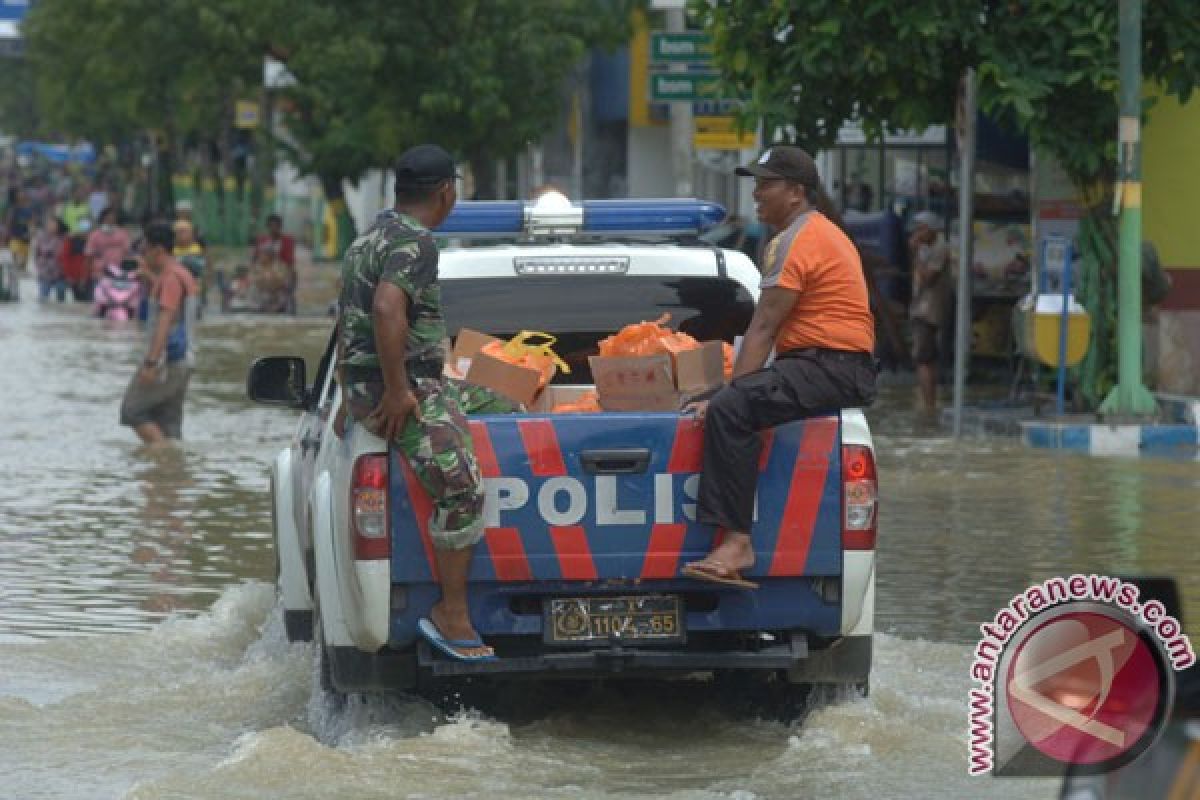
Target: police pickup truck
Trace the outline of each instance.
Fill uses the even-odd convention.
[[[870,669],[874,607],[877,486],[871,435],[859,409],[791,423],[764,434],[753,537],[757,564],[745,574],[761,586],[749,592],[680,576],[680,566],[709,552],[715,532],[696,523],[696,497],[704,431],[687,415],[657,412],[533,413],[473,416],[470,425],[486,488],[486,535],[474,551],[469,590],[474,626],[497,653],[497,660],[466,664],[445,658],[417,636],[417,624],[440,595],[427,525],[431,505],[402,456],[358,425],[340,439],[331,428],[341,398],[332,372],[332,340],[310,387],[302,358],[275,356],[256,361],[247,380],[251,398],[304,411],[293,442],[276,456],[270,474],[278,580],[289,638],[315,639],[323,685],[334,693],[411,690],[472,678],[533,679],[707,675],[759,678],[788,688],[834,683],[866,689]],[[557,335],[556,350],[574,369],[546,389],[570,400],[590,384],[587,355],[595,355],[598,340],[628,324],[672,314],[672,323],[699,340],[732,340],[746,329],[758,294],[759,272],[743,253],[710,245],[698,236],[724,218],[724,209],[698,200],[595,201],[548,210],[515,202],[460,203],[437,233],[461,242],[442,251],[439,272],[448,331],[472,328],[504,337],[529,328]]]

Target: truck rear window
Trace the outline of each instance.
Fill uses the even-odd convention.
[[[506,338],[521,330],[540,330],[559,337],[555,349],[572,368],[572,374],[556,376],[556,383],[592,383],[587,357],[597,353],[597,343],[627,324],[659,318],[664,312],[671,315],[670,325],[702,341],[720,339],[729,342],[744,332],[753,314],[754,299],[736,280],[714,276],[548,275],[519,277],[511,280],[479,279],[444,280],[441,284],[444,311],[450,335],[455,337],[462,326]]]

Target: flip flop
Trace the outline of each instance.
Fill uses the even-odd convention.
[[[420,636],[444,654],[457,661],[472,662],[497,661],[496,655],[469,655],[459,652],[460,649],[471,648],[477,648],[485,646],[480,637],[472,640],[455,640],[447,639],[429,618],[421,618],[418,623],[418,632]]]
[[[742,578],[738,570],[732,569],[720,561],[706,560],[685,565],[681,570],[681,574],[698,580],[750,590],[759,589],[759,584]],[[710,569],[714,567],[721,572],[719,573]]]

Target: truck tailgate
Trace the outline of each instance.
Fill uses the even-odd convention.
[[[487,491],[485,540],[476,548],[469,576],[472,582],[516,586],[533,582],[673,581],[684,562],[700,558],[712,548],[713,531],[695,522],[695,503],[704,432],[690,419],[667,413],[605,413],[601,414],[483,416],[472,418],[471,428]],[[842,567],[839,417],[829,416],[787,424],[765,434],[754,533],[757,561],[745,575],[758,579],[839,575]],[[432,584],[436,579],[428,521],[432,505],[405,460],[393,451],[391,458],[392,581],[396,584]]]

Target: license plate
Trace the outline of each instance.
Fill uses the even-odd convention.
[[[545,640],[551,644],[572,644],[617,640],[650,643],[680,643],[684,641],[684,632],[680,598],[674,595],[567,598],[549,598],[544,601],[544,620]]]

